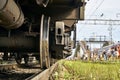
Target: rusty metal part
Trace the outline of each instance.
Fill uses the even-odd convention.
[[[40,60],[41,68],[45,68],[43,67],[49,68],[50,66],[50,61],[49,48],[49,28],[50,18],[46,16],[42,15],[41,19],[41,23],[40,26],[41,24],[40,29]]]
[[[23,24],[24,20],[24,16],[21,10],[18,6],[14,1],[15,0],[0,0],[0,25],[5,28],[8,29],[14,29],[19,27]]]

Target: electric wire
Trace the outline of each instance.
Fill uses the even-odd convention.
[[[104,0],[101,1],[101,2],[91,14],[90,17],[94,14],[95,14],[95,12],[99,9],[102,4],[103,4]]]
[[[99,0],[95,0],[97,1],[93,2],[95,5],[92,5],[89,10],[86,14],[87,16],[90,12],[91,13],[92,10],[94,6],[96,6],[96,4],[97,4]]]

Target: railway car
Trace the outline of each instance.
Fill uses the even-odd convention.
[[[118,43],[109,44],[111,45],[105,46],[103,47],[98,50],[98,54],[102,54],[105,50],[106,53],[110,51],[108,50],[114,51],[118,51],[119,54],[117,55],[120,56],[120,42],[116,42]],[[110,55],[110,54],[109,53],[109,55]],[[116,54],[115,53],[115,55],[116,55]]]
[[[31,54],[36,57],[37,60],[39,60],[41,67],[41,68],[46,67],[46,68],[50,67],[50,58],[60,59],[65,57],[64,56],[64,55],[68,55],[70,52],[71,46],[72,44],[70,36],[72,31],[74,32],[74,43],[75,45],[76,33],[76,24],[78,20],[84,20],[85,0],[0,0],[0,52],[3,52],[4,54],[5,59],[7,59],[7,54],[9,53],[14,54],[16,62],[19,64],[21,64],[21,59],[24,58],[26,65],[28,62],[29,54]]]

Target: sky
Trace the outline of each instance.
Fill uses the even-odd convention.
[[[109,19],[120,20],[120,0],[86,0],[87,3],[85,9],[85,19]],[[109,31],[110,32],[108,29],[110,27],[112,27],[112,37],[113,41],[120,41],[120,25],[115,26],[117,25],[92,25],[80,24],[80,22],[78,22],[77,27],[77,40],[84,40],[82,39],[86,38],[96,35],[96,36],[103,35],[107,36],[109,39],[110,37]]]

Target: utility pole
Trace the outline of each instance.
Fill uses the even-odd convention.
[[[110,39],[110,43],[111,45],[113,40],[112,39],[112,31],[113,29],[111,24],[109,28],[108,28]]]
[[[109,32],[110,40],[110,44],[112,44],[112,28],[113,30],[112,25],[112,21],[110,19],[109,24],[110,22],[110,27],[108,28]]]

